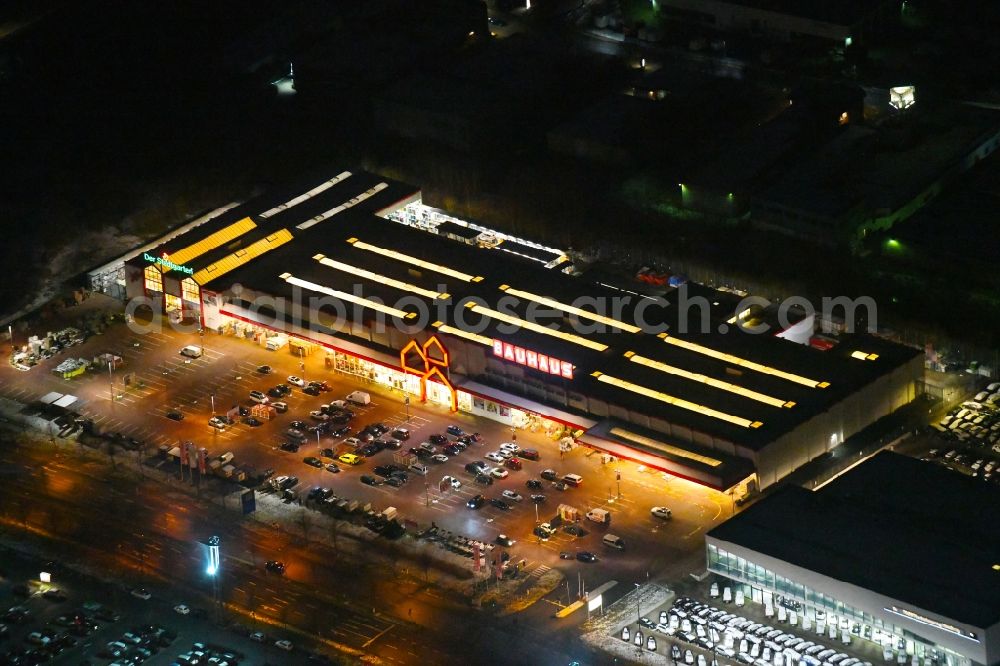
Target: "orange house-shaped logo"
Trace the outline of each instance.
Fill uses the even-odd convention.
[[[436,336],[431,336],[422,345],[412,339],[400,352],[400,366],[406,372],[420,377],[420,402],[427,402],[427,383],[432,377],[448,389],[450,397],[450,410],[455,413],[458,409],[457,392],[442,370],[449,368],[449,354],[447,350]],[[410,360],[414,362],[411,366]]]

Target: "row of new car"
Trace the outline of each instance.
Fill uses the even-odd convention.
[[[677,637],[687,642],[725,657],[730,657],[750,666],[872,666],[870,664],[826,646],[804,639],[782,629],[759,623],[686,597],[679,597],[668,611],[661,611],[658,623],[654,625],[647,617],[642,624],[665,634]]]

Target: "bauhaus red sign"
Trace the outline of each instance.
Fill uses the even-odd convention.
[[[573,379],[573,365],[566,361],[530,350],[499,340],[493,340],[494,355],[508,361],[520,364],[547,374],[561,376],[567,379]]]

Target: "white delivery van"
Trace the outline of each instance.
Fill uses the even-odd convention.
[[[602,542],[604,545],[618,550],[624,550],[625,546],[624,541],[619,537],[612,534],[608,534],[603,537]]]
[[[428,468],[424,465],[419,463],[414,463],[409,465],[408,469],[413,472],[422,475],[426,476],[428,472]]]
[[[288,344],[288,337],[284,335],[278,335],[267,338],[266,343],[266,349],[273,351],[278,350]]]
[[[611,515],[609,511],[599,508],[593,508],[587,512],[586,517],[593,522],[601,524],[609,524],[611,520]]]
[[[199,346],[193,345],[189,345],[182,348],[179,353],[182,355],[193,359],[201,357],[203,353],[203,349]]]
[[[360,391],[354,391],[346,396],[347,401],[360,405],[368,405],[371,401],[370,395],[366,392]]]

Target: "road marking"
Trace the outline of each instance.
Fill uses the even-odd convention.
[[[388,626],[380,632],[363,644],[363,647],[367,648],[371,644],[390,630],[396,625],[392,624]]]

